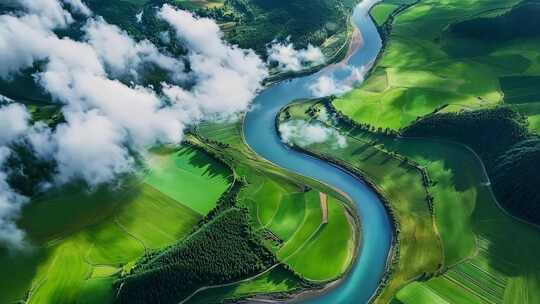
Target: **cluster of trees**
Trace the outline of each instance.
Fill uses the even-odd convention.
[[[230,208],[202,227],[197,231],[177,244],[158,252],[146,256],[130,274],[120,279],[116,283],[118,290],[118,302],[134,304],[141,303],[177,303],[201,287],[232,282],[250,277],[265,270],[276,263],[274,255],[263,246],[252,230],[248,222],[248,213],[246,209]]]
[[[404,129],[402,133],[406,136],[434,137],[441,137],[457,141],[465,144],[472,148],[481,158],[486,166],[489,175],[492,181],[494,191],[498,200],[504,207],[515,215],[540,225],[540,178],[537,173],[540,169],[540,137],[528,133],[526,119],[516,112],[507,107],[499,107],[494,109],[455,113],[433,114],[417,121],[412,125]]]

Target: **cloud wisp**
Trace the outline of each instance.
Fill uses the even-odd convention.
[[[277,68],[282,71],[299,71],[306,68],[319,65],[325,63],[325,56],[319,48],[309,44],[307,48],[298,50],[294,48],[293,43],[287,42],[285,43],[274,43],[270,45],[267,51],[268,55],[268,61],[271,63],[277,64]]]
[[[118,177],[136,170],[137,159],[149,146],[165,143],[180,143],[187,127],[207,119],[228,119],[248,109],[251,101],[262,87],[261,83],[268,73],[265,63],[251,50],[244,50],[226,43],[218,26],[211,19],[195,17],[190,13],[165,5],[158,11],[158,17],[168,23],[175,34],[171,39],[182,41],[190,52],[181,60],[162,52],[148,40],[136,41],[124,31],[93,14],[80,0],[16,0],[23,13],[0,16],[0,77],[6,82],[26,68],[39,68],[33,76],[37,84],[52,96],[53,100],[60,105],[65,121],[51,129],[43,123],[32,124],[24,106],[2,99],[7,104],[0,108],[0,180],[0,242],[20,247],[25,236],[14,224],[22,205],[28,201],[8,185],[9,168],[5,168],[5,161],[12,152],[11,145],[15,142],[24,142],[40,158],[54,163],[56,167],[53,185],[60,185],[74,181],[82,181],[91,187],[115,181]],[[59,36],[53,30],[75,25],[69,9],[74,14],[86,16],[87,20],[81,29],[84,35],[79,41]],[[170,75],[159,90],[140,81],[148,67],[157,67]],[[184,60],[191,64],[188,72],[184,66]],[[190,87],[181,86],[190,82]]]
[[[308,122],[301,120],[292,120],[284,123],[280,124],[279,129],[283,142],[290,144],[295,144],[304,147],[315,144],[325,143],[336,149],[339,148],[345,148],[347,144],[346,138],[336,130],[325,126],[317,122]]]
[[[322,75],[309,85],[309,89],[314,97],[323,97],[333,95],[341,95],[352,90],[354,86],[359,84],[363,82],[365,74],[368,70],[364,67],[359,68],[349,67],[350,72],[348,76],[341,80],[337,80],[333,75]]]

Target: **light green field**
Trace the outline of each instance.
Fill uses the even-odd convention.
[[[469,44],[447,38],[442,32],[448,24],[485,13],[500,14],[520,0],[455,0],[449,1],[427,0],[419,3],[399,14],[395,19],[387,47],[374,69],[376,77],[370,77],[363,85],[335,101],[334,105],[341,111],[359,122],[371,124],[376,127],[399,129],[408,125],[418,117],[429,113],[441,106],[448,104],[459,105],[468,108],[479,108],[490,107],[503,102],[499,81],[500,76],[515,73],[521,59],[524,55],[535,64],[525,68],[529,71],[537,70],[536,58],[538,54],[527,53],[511,44],[500,46],[491,53],[480,56],[460,58],[450,56],[445,50],[446,45],[455,45],[460,46]],[[501,68],[500,62],[509,62],[510,70]]]
[[[137,179],[126,181],[124,188],[114,191],[99,189],[91,193],[76,187],[49,194],[36,200],[25,208],[20,224],[37,247],[27,253],[15,256],[5,252],[0,253],[0,266],[9,277],[2,278],[3,283],[0,287],[0,303],[8,303],[24,298],[25,291],[30,290],[28,303],[110,303],[112,288],[113,276],[120,271],[121,266],[140,257],[146,250],[160,248],[174,242],[188,234],[202,216],[182,203],[191,201],[188,195],[181,203],[148,184]],[[162,154],[158,157],[165,163],[173,163],[177,166],[171,166],[172,173],[167,173],[163,167],[157,167],[162,178],[167,183],[166,177],[178,179],[178,168],[182,168],[186,173],[182,176],[195,176],[197,172],[207,172],[197,180],[197,186],[206,190],[216,186],[216,176],[210,176],[208,172],[218,172],[220,177],[225,174],[222,166],[215,163],[205,164],[205,167],[196,166],[193,158],[200,160],[209,157],[191,149],[182,149],[185,153],[180,157],[176,153]],[[217,200],[221,193],[207,193],[206,198]],[[201,197],[197,197],[194,205],[200,202]],[[19,274],[13,279],[12,273]],[[224,184],[224,190],[229,185]],[[176,180],[181,184],[183,180]]]
[[[218,8],[223,7],[225,0],[175,0],[174,2],[184,8],[189,9],[210,8]]]
[[[282,179],[278,185],[279,179],[268,179],[261,185],[254,185],[255,191],[241,195],[243,204],[252,210],[252,217],[260,221],[256,226],[268,229],[282,240],[283,244],[274,249],[279,259],[287,264],[298,273],[302,274],[306,279],[316,281],[324,281],[334,279],[343,273],[352,261],[355,245],[353,228],[348,220],[342,203],[333,198],[329,199],[329,223],[322,226],[319,192],[315,191],[303,193]],[[332,257],[329,261],[328,256],[330,252]]]
[[[289,272],[280,267],[278,267],[265,274],[255,279],[225,287],[210,289],[200,293],[187,302],[190,304],[203,304],[218,303],[224,299],[233,299],[256,295],[257,294],[265,294],[291,291],[300,287],[298,284],[297,279]]]
[[[354,256],[355,244],[353,237],[354,233],[348,219],[342,203],[331,197],[328,201],[328,213],[329,221],[296,253],[289,257],[286,261],[294,270],[300,273],[307,279],[317,281],[324,281],[335,278],[345,272],[352,261]]]
[[[384,2],[379,4],[372,8],[373,9],[369,12],[374,19],[377,25],[382,25],[386,22],[389,17],[399,6],[395,4],[385,3]]]
[[[155,151],[149,157],[148,161],[152,169],[144,181],[163,193],[189,207],[203,215],[207,213],[215,206],[217,199],[228,187],[230,181],[228,178],[229,172],[224,166],[205,154],[199,152],[191,148],[184,148],[177,151],[169,151],[165,148],[160,151]]]

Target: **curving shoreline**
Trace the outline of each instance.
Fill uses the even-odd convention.
[[[305,303],[365,303],[371,301],[376,294],[389,266],[389,258],[395,237],[392,222],[384,205],[379,196],[369,183],[341,167],[288,148],[281,141],[275,127],[275,118],[282,107],[297,99],[313,97],[308,86],[322,75],[329,75],[337,80],[345,80],[354,68],[370,67],[382,48],[381,37],[368,12],[380,0],[365,0],[356,7],[352,20],[362,35],[364,43],[346,60],[346,64],[335,64],[315,74],[278,83],[268,87],[255,99],[253,110],[245,116],[243,127],[244,137],[249,147],[262,157],[283,168],[320,181],[342,192],[352,200],[357,219],[362,226],[362,242],[356,248],[357,255],[348,272],[340,279],[325,286],[321,289],[300,292],[293,300]],[[359,234],[360,228],[356,227]]]

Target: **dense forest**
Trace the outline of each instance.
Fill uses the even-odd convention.
[[[455,45],[455,41],[451,39],[445,47],[446,51],[453,56],[460,57],[468,57],[482,55],[489,53],[502,43],[512,40],[540,36],[540,20],[538,17],[540,14],[540,3],[535,0],[529,0],[522,3],[506,13],[496,17],[486,17],[467,20],[452,24],[446,30],[445,35],[463,40],[459,44],[469,44],[469,46]]]
[[[540,169],[540,140],[538,136],[528,133],[524,117],[507,107],[499,107],[493,109],[453,113],[433,114],[419,120],[412,125],[401,131],[404,136],[419,137],[440,137],[460,142],[469,146],[482,158],[492,182],[494,191],[498,200],[506,208],[515,215],[540,225],[540,180],[537,173]]]
[[[494,190],[498,198],[511,212],[535,223],[540,223],[540,178],[539,174],[540,164],[540,138],[536,137],[531,139],[520,142],[513,146],[498,159],[492,171],[493,183]]]
[[[265,58],[267,44],[275,40],[284,41],[289,37],[297,48],[304,48],[309,44],[320,46],[328,37],[345,29],[351,12],[358,1],[354,0],[310,0],[308,4],[303,0],[227,0],[226,7],[236,13],[235,27],[225,32],[227,40],[244,48],[251,48]],[[208,15],[214,17],[223,22],[231,21],[231,14],[216,14],[212,12],[224,9],[202,9],[197,12],[201,15]]]
[[[248,214],[246,210],[237,208],[231,208],[216,217],[190,236],[175,245],[158,252],[154,252],[142,259],[130,274],[120,279],[117,283],[119,287],[118,302],[132,304],[141,303],[177,303],[201,287],[229,283],[250,277],[265,270],[276,263],[274,255],[261,245],[248,223]]]

